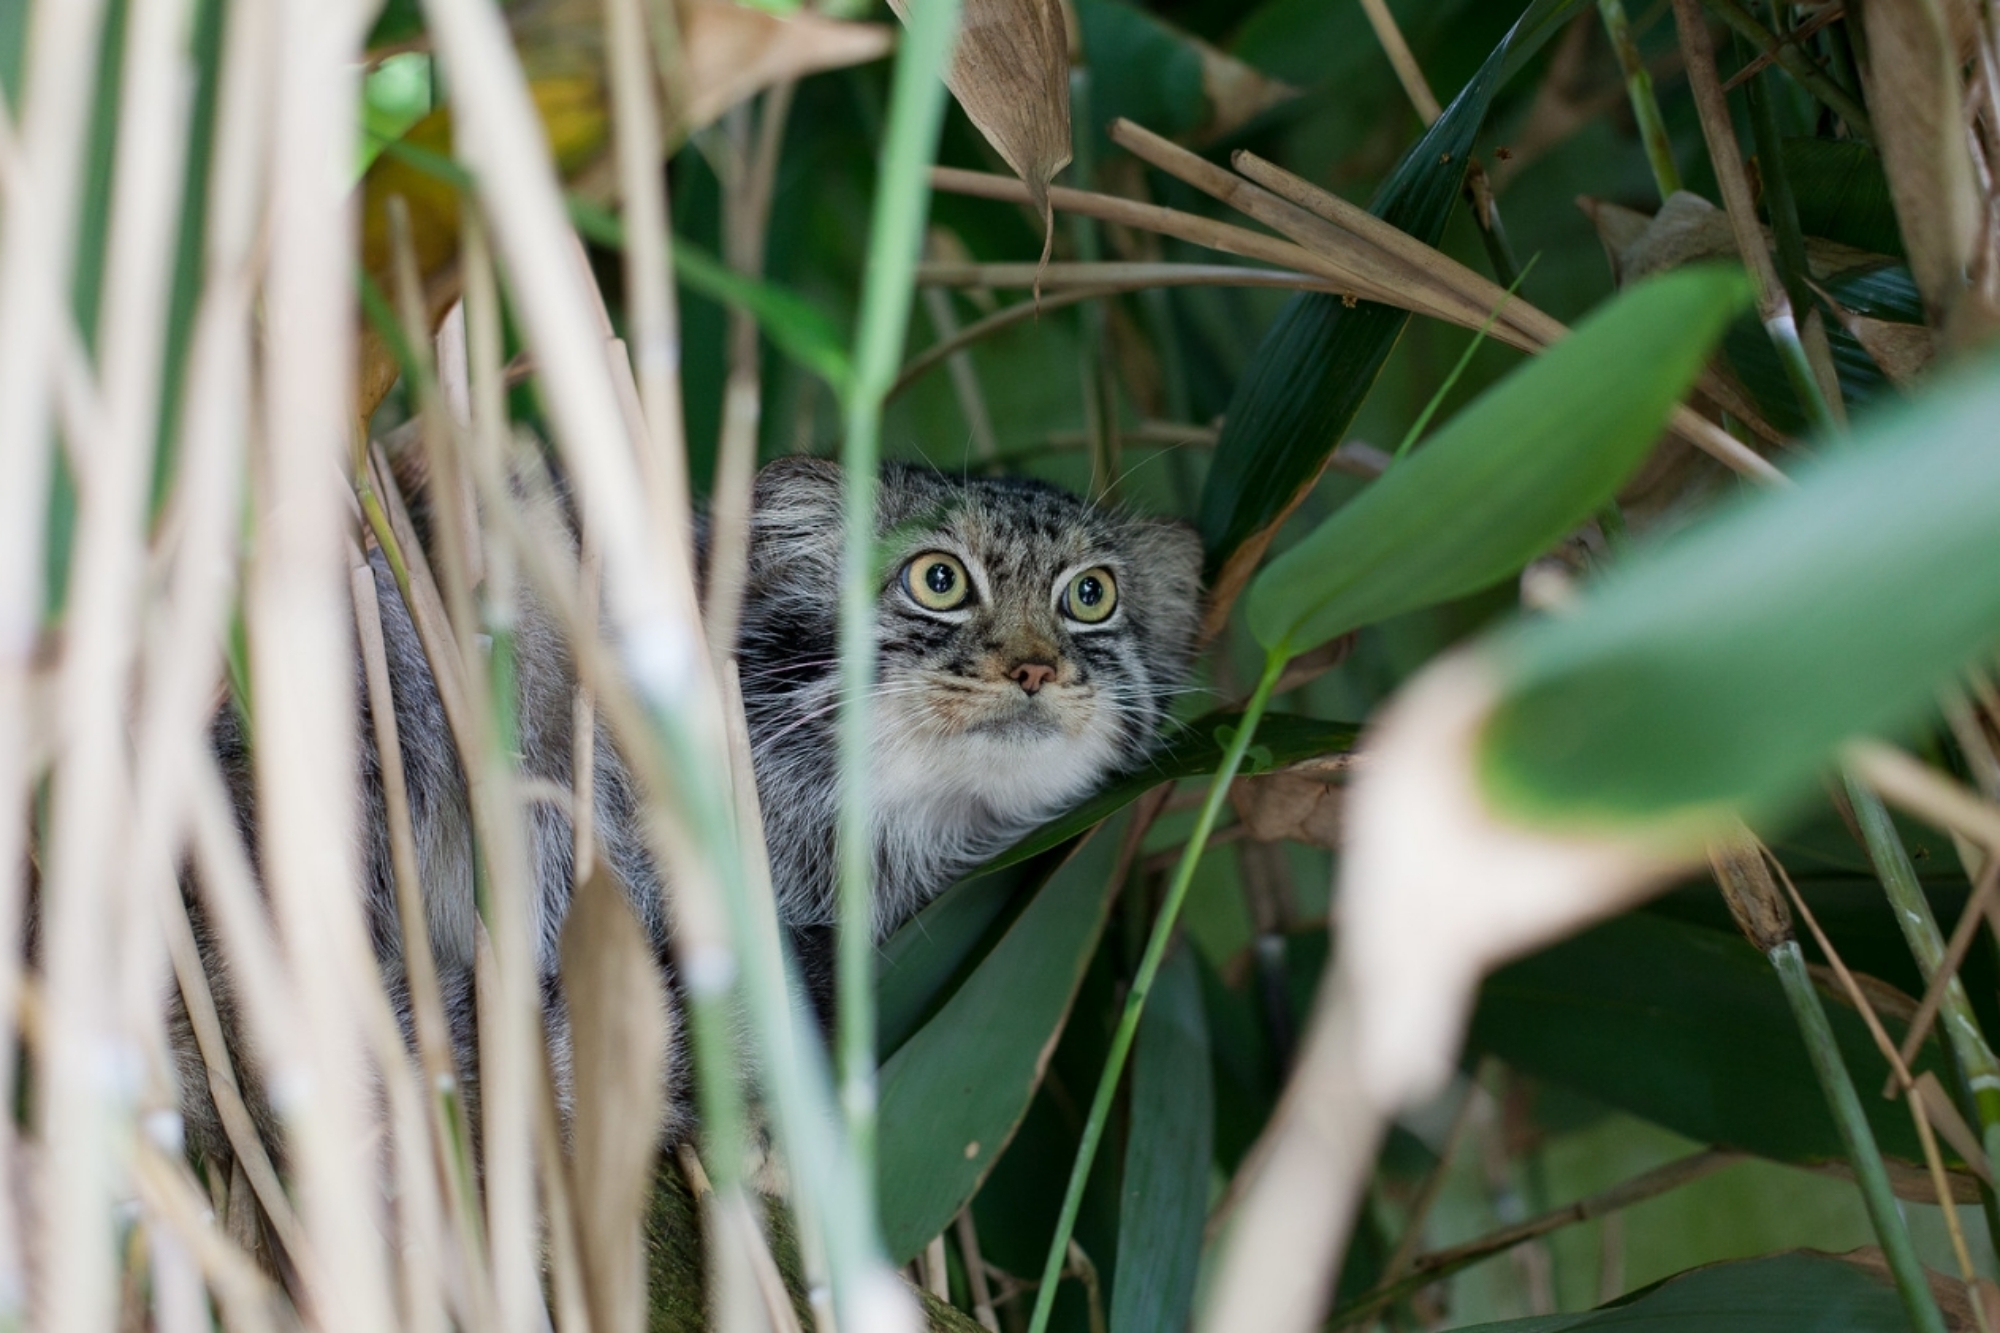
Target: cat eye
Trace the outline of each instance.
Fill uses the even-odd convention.
[[[1117,588],[1112,573],[1105,567],[1093,567],[1078,574],[1071,579],[1062,596],[1062,609],[1065,615],[1084,624],[1098,624],[1108,619],[1115,609],[1117,602]]]
[[[928,552],[918,556],[905,566],[901,581],[906,592],[921,608],[942,613],[960,608],[969,600],[972,589],[971,582],[963,564],[952,555],[942,552]]]

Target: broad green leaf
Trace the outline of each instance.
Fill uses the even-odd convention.
[[[1260,643],[1273,652],[1299,653],[1363,625],[1473,592],[1513,573],[1605,504],[1655,443],[1669,412],[1688,390],[1729,319],[1748,302],[1749,288],[1739,270],[1697,265],[1661,276],[1621,293],[1548,351],[1518,369],[1457,415],[1449,424],[1262,571],[1248,593],[1249,624]]]
[[[1115,1276],[1109,1321],[1110,1333],[1141,1333],[1186,1327],[1192,1302],[1206,1216],[1213,1143],[1214,1105],[1209,1046],[1199,976],[1191,949],[1184,942],[1164,964],[1137,1034],[1131,1085],[1130,1119],[1122,1180]]]
[[[1046,879],[1063,861],[1059,848],[1039,856],[976,875],[943,894],[883,945],[878,954],[877,981],[878,1059],[886,1059],[915,1032],[952,988],[952,982],[980,960],[1012,915],[1030,901]]]
[[[1482,990],[1469,1033],[1469,1048],[1700,1141],[1805,1165],[1845,1160],[1844,1149],[1779,982],[1769,963],[1740,937],[1643,912],[1618,918],[1493,973]],[[1858,1087],[1877,1090],[1889,1073],[1859,1014],[1829,994],[1827,1013]],[[1870,1095],[1861,1098],[1883,1153],[1915,1164],[1924,1160],[1907,1110],[1902,1104]],[[1944,1071],[1934,1038],[1920,1055],[1919,1066]]]
[[[1083,41],[1082,55],[1090,71],[1090,122],[1081,128],[1096,143],[1103,143],[1105,125],[1122,116],[1169,137],[1178,137],[1196,129],[1208,114],[1200,55],[1186,39],[1146,12],[1117,0],[1080,0],[1075,9]]]
[[[1995,420],[2000,420],[2000,368],[1989,361],[1978,372],[1875,416],[1846,447],[1798,470],[1796,488],[1749,497],[1702,526],[1609,574],[1572,616],[1516,627],[1493,643],[1504,695],[1485,733],[1480,761],[1489,791],[1517,810],[1571,818],[1658,819],[1723,807],[1769,813],[1801,795],[1848,737],[1894,729],[1919,719],[1939,687],[2000,637],[2000,456],[1993,448]]]
[[[1690,1270],[1595,1311],[1465,1326],[1459,1333],[1681,1333],[1897,1333],[1907,1332],[1910,1321],[1893,1285],[1879,1268],[1855,1260],[1805,1250]]]
[[[895,1262],[906,1262],[946,1226],[976,1190],[1025,1114],[1103,927],[1115,885],[1111,881],[1126,821],[1115,820],[1086,838],[947,1002],[883,1064],[880,1076],[879,1198],[885,1243]]]
[[[1880,157],[1873,147],[1861,141],[1796,137],[1783,140],[1782,156],[1796,197],[1801,229],[1805,235],[1825,238],[1874,253],[1900,256],[1903,252],[1902,238]]]
[[[1293,298],[1270,327],[1235,390],[1202,495],[1198,520],[1212,576],[1241,545],[1277,520],[1314,481],[1367,394],[1408,318],[1405,312],[1369,302],[1347,307],[1338,296],[1314,293]],[[1427,133],[1408,151],[1370,210],[1423,242],[1437,244],[1455,201],[1478,130],[1507,71],[1555,31],[1556,21],[1580,7],[1576,0],[1536,0]]]

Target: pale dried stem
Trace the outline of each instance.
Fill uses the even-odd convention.
[[[956,1238],[960,1247],[973,1307],[974,1318],[989,1333],[999,1333],[999,1323],[971,1209],[969,1205],[959,1213],[954,1225]]]
[[[673,236],[670,224],[660,129],[662,110],[655,97],[655,82],[649,56],[658,56],[662,71],[673,65],[668,45],[679,45],[671,10],[662,10],[650,24],[638,0],[606,0],[606,18],[619,186],[624,210],[624,256],[627,279],[626,302],[633,332],[633,360],[645,432],[632,440],[654,513],[678,513],[686,510],[688,489],[680,365],[680,330],[677,298],[671,274]]]
[[[911,358],[902,368],[887,397],[893,398],[928,371],[974,344],[1007,328],[1064,307],[1125,292],[1175,285],[1269,287],[1342,293],[1341,286],[1321,276],[1228,266],[1212,266],[1212,272],[1197,275],[1178,273],[1166,281],[1157,276],[1141,280],[1129,279],[1106,285],[1082,285],[1043,294],[1038,301],[1023,301],[1003,308],[959,330],[954,336],[943,340]],[[1012,278],[1017,267],[1028,280],[1017,285],[1032,286],[1032,265],[992,265]],[[1191,270],[1198,266],[1170,266]],[[1015,285],[1001,281],[994,285]]]
[[[1880,742],[1866,741],[1849,744],[1843,751],[1843,762],[1886,801],[1939,828],[1959,832],[1990,851],[2000,851],[2000,806],[1986,800],[1903,751]]]
[[[477,496],[506,465],[493,453],[504,446],[504,424],[490,420],[491,392],[483,394],[469,433],[456,430],[434,383],[426,373],[417,387],[435,484],[443,492],[437,505],[447,605],[453,608],[475,740],[468,770],[474,829],[489,882],[482,913],[486,936],[476,954],[480,1003],[479,1052],[488,1264],[499,1327],[512,1333],[528,1333],[543,1316],[538,1268],[534,1117],[545,1067],[534,939],[527,914],[533,900],[525,811],[500,721],[517,707],[515,698],[495,695],[489,660],[511,652],[515,618],[515,589],[511,561],[464,524],[462,515],[478,516]],[[397,292],[408,339],[423,348],[427,323],[422,291],[406,227],[394,227]],[[462,249],[472,259],[481,249],[479,222],[468,212]],[[473,570],[484,573],[474,615]],[[490,647],[481,651],[474,629],[482,630]]]
[[[350,433],[353,220],[343,176],[326,168],[348,152],[364,25],[360,13],[301,2],[282,7],[277,16],[271,179],[272,240],[265,291],[264,392],[255,553],[244,611],[256,697],[256,775],[262,867],[289,970],[299,983],[303,1024],[289,1035],[305,1048],[311,1094],[294,1108],[292,1140],[304,1220],[318,1245],[326,1279],[313,1291],[314,1317],[335,1328],[381,1328],[394,1318],[374,1179],[354,1168],[382,1127],[372,1095],[358,1022],[381,991],[353,887],[356,712],[346,588],[345,497],[340,479]]]
[[[1053,186],[1048,193],[1053,208],[1168,236],[1219,251],[1269,263],[1282,268],[1319,274],[1346,293],[1359,298],[1389,302],[1395,299],[1391,293],[1355,288],[1346,269],[1332,271],[1321,257],[1293,242],[1193,214],[1121,197]],[[932,187],[943,192],[1017,203],[1030,203],[1027,187],[1015,178],[946,167],[931,168]]]
[[[1353,267],[1332,262],[1307,247],[1187,213],[1117,197],[1057,187],[1048,192],[1053,207],[1165,235],[1322,277],[1330,290],[1349,298],[1370,300],[1477,329],[1485,325],[1493,307],[1481,309],[1456,299],[1442,308],[1433,295],[1414,300],[1406,290],[1359,280]],[[1784,475],[1755,452],[1691,410],[1679,406],[1669,421],[1673,431],[1733,470],[1768,483],[1783,484]],[[933,186],[939,190],[990,199],[1029,202],[1026,186],[1013,179],[941,166],[932,170]],[[959,344],[935,347],[912,361],[897,382],[900,389],[948,352],[1017,318],[1010,309],[966,329]],[[1110,292],[1093,290],[1086,295],[1062,292],[1043,302],[1044,308],[1068,298],[1079,300]],[[1509,325],[1502,338],[1531,351],[1524,332]],[[1294,221],[1305,212],[1295,207],[1282,215]],[[1430,264],[1452,264],[1431,250]],[[1405,270],[1399,267],[1390,282],[1401,283]],[[1343,240],[1331,242],[1353,252],[1355,245]],[[1526,305],[1513,297],[1506,306]]]
[[[104,0],[80,0],[71,4],[37,6],[24,63],[23,118],[0,223],[0,474],[8,479],[0,500],[0,1013],[13,1014],[19,992],[28,795],[34,780],[34,665],[43,590],[44,511],[52,462],[48,440],[57,375],[48,330],[70,327],[67,282],[76,233],[75,218]],[[80,1316],[84,1330],[106,1326],[110,1296],[109,1238],[104,1227],[108,1164],[56,1193],[52,1233],[75,1241],[52,1245],[50,1316],[58,1322]],[[0,1127],[0,1313],[15,1317],[24,1299],[20,1224],[14,1213],[14,1126],[9,1116]],[[16,1068],[14,1024],[0,1024],[0,1097],[12,1104]],[[59,1156],[97,1157],[87,1122],[54,1146]],[[101,1023],[88,996],[74,1023],[84,1031]]]
[[[285,1253],[296,1263],[304,1267],[311,1253],[306,1234],[271,1161],[241,1091],[229,1053],[226,1038],[192,928],[183,912],[161,913],[171,964],[207,1074],[207,1086],[231,1149],[236,1156]]]
[[[1745,169],[1730,110],[1719,80],[1711,35],[1699,0],[1674,0],[1674,9],[1686,71],[1714,171],[1739,254],[1753,279],[1760,317],[1783,358],[1791,347],[1804,356],[1794,310],[1767,244]],[[1814,415],[1814,402],[1803,403],[1809,417]],[[1811,392],[1801,387],[1802,397]]]
[[[757,321],[747,310],[736,308],[729,313],[729,360],[710,509],[709,566],[705,602],[710,651],[717,674],[735,650],[747,574],[751,500],[761,419],[761,347]],[[740,105],[726,118],[733,149],[733,168],[726,176],[724,196],[724,257],[732,269],[752,280],[761,277],[778,159],[795,85],[787,80],[765,94],[752,147],[749,104]]]
[[[351,589],[365,685],[383,791],[395,897],[402,934],[403,968],[408,986],[416,1048],[433,1097],[456,1082],[449,1031],[429,928],[389,667],[373,568],[365,563],[351,571]]]
[[[184,1244],[217,1296],[228,1328],[246,1333],[291,1333],[292,1324],[279,1318],[280,1298],[277,1289],[249,1257],[215,1229],[209,1204],[187,1174],[185,1165],[171,1159],[149,1144],[142,1144],[132,1165],[131,1179],[145,1213]]]
[[[1405,93],[1427,127],[1435,123],[1442,114],[1442,109],[1389,9],[1385,0],[1362,0],[1362,5],[1376,36],[1389,60]]]
[[[1340,290],[1336,282],[1321,276],[1282,270],[1270,270],[1231,265],[1204,265],[1177,263],[1104,262],[1100,263],[1053,262],[1040,268],[1033,264],[924,261],[917,266],[917,280],[920,285],[969,288],[1029,289],[1035,287],[1038,275],[1044,292],[1086,287],[1122,291],[1186,285],[1261,286],[1330,291]]]
[[[554,1325],[562,1333],[590,1333],[589,1296],[577,1218],[574,1212],[567,1155],[563,1144],[563,1128],[552,1079],[545,1081],[536,1124],[539,1177],[544,1193]]]
[[[115,1309],[113,1232],[106,1222],[122,1171],[114,1147],[137,1132],[140,1107],[164,1108],[171,1099],[158,997],[166,962],[152,923],[157,878],[128,876],[124,848],[104,830],[128,826],[133,813],[127,701],[137,656],[146,561],[144,530],[150,457],[157,417],[158,378],[185,107],[175,66],[183,0],[148,0],[128,13],[121,102],[101,322],[105,397],[94,438],[68,440],[79,487],[74,563],[65,616],[65,648],[56,701],[57,760],[50,791],[43,917],[48,1029],[38,1054],[40,1134],[55,1188],[41,1223],[52,1256],[48,1317],[62,1328],[107,1329]],[[139,1086],[121,1086],[102,1077],[106,1064],[146,1071]]]

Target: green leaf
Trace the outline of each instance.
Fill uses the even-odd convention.
[[[1610,500],[1625,477],[1651,451],[1669,412],[1691,385],[1728,320],[1748,302],[1749,286],[1737,269],[1703,265],[1666,274],[1621,293],[1550,350],[1516,370],[1459,414],[1419,451],[1394,467],[1259,574],[1248,594],[1249,625],[1261,644],[1274,653],[1304,652],[1354,628],[1475,591],[1515,572]]]
[[[1206,1220],[1214,1125],[1214,1092],[1210,1070],[1210,1049],[1199,976],[1191,949],[1184,943],[1165,962],[1138,1031],[1131,1086],[1130,1123],[1122,1179],[1115,1277],[1109,1322],[1110,1333],[1142,1333],[1187,1327]]]
[[[1796,198],[1801,228],[1805,235],[1829,239],[1873,253],[1900,256],[1904,253],[1902,237],[1879,155],[1871,145],[1860,141],[1794,137],[1783,140],[1782,156]]]
[[[1738,936],[1641,912],[1616,919],[1493,973],[1483,988],[1468,1037],[1471,1049],[1495,1055],[1513,1066],[1664,1126],[1691,1139],[1803,1165],[1844,1161],[1844,1150],[1783,991],[1769,962]],[[1902,1104],[1873,1096],[1889,1072],[1862,1019],[1838,997],[1828,993],[1827,1014],[1857,1085],[1871,1093],[1861,1098],[1883,1154],[1917,1164],[1924,1159],[1908,1112]],[[1949,1079],[1934,1037],[1920,1053],[1918,1064]]]
[[[1084,840],[944,1005],[880,1069],[879,1199],[885,1243],[894,1262],[906,1262],[947,1225],[978,1187],[1017,1127],[1030,1102],[1105,922],[1114,887],[1111,875],[1122,843],[1124,821],[1115,821]]]
[[[1171,138],[1196,130],[1208,114],[1201,57],[1187,39],[1149,14],[1117,0],[1079,0],[1076,10],[1091,80],[1089,125],[1082,127],[1095,143],[1103,143],[1105,126],[1121,116]]]
[[[1406,312],[1368,302],[1348,308],[1338,296],[1313,292],[1293,298],[1270,327],[1237,385],[1201,498],[1198,522],[1213,575],[1239,546],[1278,519],[1315,480],[1367,394],[1408,318]],[[1536,0],[1428,132],[1408,151],[1371,206],[1374,213],[1429,245],[1440,240],[1486,110],[1511,67],[1554,32],[1558,19],[1581,7],[1577,0]]]
[[[1022,909],[1064,859],[1060,849],[972,877],[940,896],[879,950],[877,1003],[878,1059],[885,1059],[901,1046],[922,1024],[960,978],[988,951],[1014,913]]]
[[[1611,1333],[1642,1330],[1646,1333],[1875,1333],[1906,1333],[1910,1323],[1894,1287],[1879,1270],[1852,1260],[1806,1250],[1690,1270],[1596,1311],[1466,1326],[1459,1333]]]
[[[1767,813],[1781,809],[1808,788],[1843,739],[1909,725],[1926,711],[1936,689],[2000,638],[2000,457],[1993,449],[1994,422],[2000,419],[2000,368],[1988,361],[1979,372],[1873,417],[1844,449],[1797,470],[1797,487],[1745,499],[1702,526],[1609,574],[1573,615],[1515,628],[1493,644],[1505,694],[1483,737],[1481,763],[1489,791],[1522,813],[1618,820],[1672,817],[1720,807]]]

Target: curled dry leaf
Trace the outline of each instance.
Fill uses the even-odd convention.
[[[1260,842],[1294,841],[1329,849],[1340,847],[1344,794],[1341,785],[1323,776],[1288,771],[1238,778],[1231,786],[1230,800],[1249,837]]]
[[[1870,57],[1862,75],[1912,273],[1935,325],[1943,329],[1960,300],[1980,237],[1982,210],[1965,131],[1964,99],[1956,47],[1938,0],[1873,0],[1861,10]]]
[[[886,26],[836,20],[806,11],[785,18],[727,0],[681,0],[680,12],[686,83],[682,132],[690,132],[711,123],[733,105],[773,84],[809,74],[876,60],[887,54],[893,46],[893,31]]]
[[[1657,213],[1650,216],[1626,206],[1583,196],[1576,201],[1596,227],[1618,285],[1623,288],[1662,271],[1705,260],[1738,254],[1728,215],[1703,197],[1683,190],[1670,197]],[[1820,278],[1890,262],[1888,257],[1823,239],[1807,237],[1807,263],[1813,277]]]
[[[578,887],[560,939],[560,969],[570,1025],[573,1099],[573,1175],[580,1246],[586,1266],[593,1326],[608,1333],[637,1333],[645,1327],[646,1296],[641,1221],[653,1178],[652,1166],[666,1109],[667,1055],[671,1025],[664,984],[649,943],[609,865],[600,858],[594,873]]]
[[[1894,384],[1906,388],[1929,368],[1938,351],[1938,334],[1928,326],[1881,320],[1859,314],[1829,300],[1829,304],[1842,325]]]
[[[1204,142],[1226,137],[1259,115],[1299,95],[1297,88],[1269,77],[1254,67],[1227,54],[1196,38],[1190,37],[1186,41],[1200,58],[1203,90],[1209,109],[1209,116],[1198,132]]]
[[[1025,184],[1052,240],[1052,211],[1046,192],[1055,175],[1071,160],[1068,35],[1060,0],[963,0],[958,41],[945,81],[968,117]],[[911,0],[890,0],[892,9],[907,23]]]

